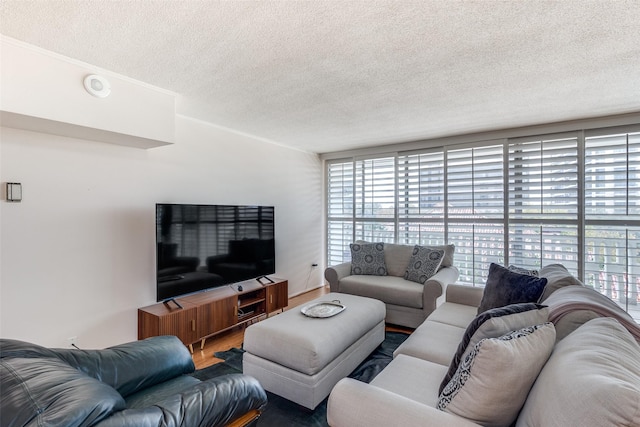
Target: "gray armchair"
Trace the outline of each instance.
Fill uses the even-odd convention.
[[[423,284],[418,283],[407,280],[403,277],[409,263],[414,246],[384,243],[384,256],[388,274],[384,276],[364,275],[352,275],[351,262],[328,267],[325,271],[325,278],[330,286],[331,292],[345,293],[378,299],[384,302],[386,306],[386,322],[416,329],[437,306],[443,301],[447,286],[456,282],[459,275],[458,269],[453,265],[454,245],[446,245],[434,247],[446,251],[440,269]]]

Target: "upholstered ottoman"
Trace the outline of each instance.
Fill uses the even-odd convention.
[[[243,372],[256,378],[265,389],[310,409],[314,409],[323,399],[327,397],[335,384],[354,370],[384,339],[385,331],[384,327],[385,309],[384,303],[374,299],[339,293],[331,293],[303,305],[307,307],[318,302],[338,300],[346,309],[332,317],[320,318],[308,317],[301,313],[301,308],[295,308],[252,325],[246,329],[244,339]]]

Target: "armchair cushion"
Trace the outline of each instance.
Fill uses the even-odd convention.
[[[387,276],[376,276],[352,275],[341,280],[340,287],[340,292],[356,295],[377,299],[389,304],[420,309],[423,307],[423,299],[424,285],[405,280],[401,277]]]
[[[542,294],[547,283],[547,279],[517,273],[510,270],[495,263],[491,263],[482,300],[478,310],[478,314],[490,309],[516,303],[537,302]]]

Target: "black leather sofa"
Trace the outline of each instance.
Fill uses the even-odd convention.
[[[166,427],[225,426],[239,419],[246,420],[255,419],[267,403],[266,393],[253,377],[233,373],[202,382],[190,375],[195,369],[190,353],[175,336],[162,336],[120,345],[102,350],[50,349],[26,342],[8,339],[0,339],[0,381],[1,387],[0,426],[33,426]]]

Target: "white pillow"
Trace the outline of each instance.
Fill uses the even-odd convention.
[[[551,354],[555,341],[555,329],[552,323],[548,322],[540,325],[532,326],[511,332],[498,338],[490,338],[481,340],[461,363],[453,377],[440,395],[437,408],[485,426],[494,427],[510,426],[516,419],[537,376]]]
[[[469,324],[453,358],[450,364],[449,369],[442,381],[439,392],[441,393],[452,378],[460,364],[465,358],[474,348],[477,343],[483,339],[490,338],[498,338],[512,331],[521,329],[531,325],[537,325],[548,321],[549,313],[548,307],[532,303],[520,303],[496,308],[488,310],[480,314]]]

